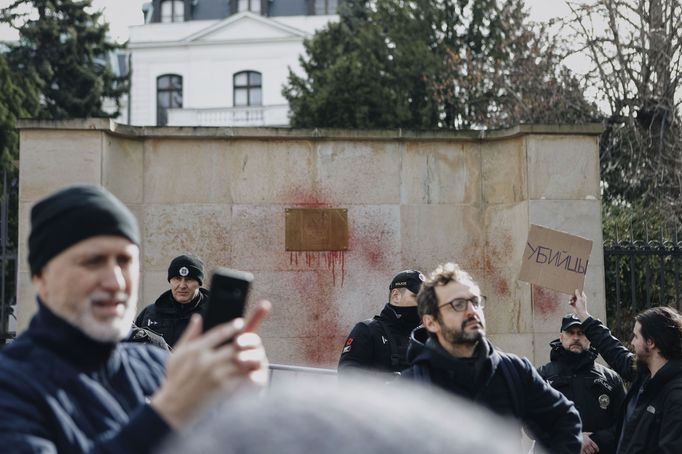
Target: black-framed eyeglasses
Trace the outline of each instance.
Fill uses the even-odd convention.
[[[470,302],[475,309],[484,309],[487,298],[484,296],[475,296],[468,299],[460,298],[454,299],[437,307],[440,309],[445,306],[450,305],[454,311],[459,312],[465,311]]]

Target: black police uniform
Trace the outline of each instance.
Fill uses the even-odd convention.
[[[338,363],[338,373],[343,374],[350,371],[365,370],[394,373],[401,371],[409,366],[406,357],[407,348],[411,331],[420,324],[417,307],[400,307],[386,304],[381,313],[373,319],[357,323],[352,330],[347,339]]]
[[[614,371],[595,362],[598,353],[592,348],[578,354],[564,348],[559,339],[550,342],[551,350],[550,357],[551,361],[538,369],[541,376],[552,386],[574,403],[581,417],[583,425],[583,432],[592,432],[591,439],[598,445],[600,454],[615,453],[617,441],[615,427],[621,406],[625,396],[624,384],[620,376]]]
[[[173,347],[185,330],[192,315],[196,313],[203,313],[204,306],[208,300],[209,291],[200,287],[198,295],[190,302],[185,304],[178,303],[173,297],[171,290],[166,291],[156,300],[154,304],[147,306],[138,316],[134,324],[139,328],[149,329],[163,336],[169,346]]]

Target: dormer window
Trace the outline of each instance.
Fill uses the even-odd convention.
[[[261,14],[261,0],[238,0],[238,12],[249,11],[257,14]]]
[[[184,22],[184,0],[162,0],[161,5],[161,16],[160,18],[162,23],[180,22]]]

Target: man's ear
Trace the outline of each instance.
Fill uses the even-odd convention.
[[[422,323],[427,330],[432,333],[438,333],[440,330],[440,326],[435,317],[431,315],[425,314],[422,318]]]
[[[32,277],[32,283],[36,290],[42,301],[47,301],[47,290],[43,276],[42,270]]]
[[[651,351],[654,351],[656,348],[655,342],[651,339],[645,339],[646,344],[647,348]]]

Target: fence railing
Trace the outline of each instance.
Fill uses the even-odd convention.
[[[336,380],[337,372],[335,369],[330,369],[307,367],[289,365],[275,364],[269,364],[270,382],[270,386],[276,386],[281,383],[287,381],[295,380],[301,377],[305,377],[308,381],[321,380]]]
[[[15,320],[14,311],[16,300],[16,283],[17,261],[16,240],[12,239],[16,237],[16,221],[18,206],[18,186],[16,180],[9,175],[7,171],[2,171],[2,187],[0,195],[0,348],[15,336],[15,332],[10,323]]]
[[[646,308],[661,305],[668,305],[680,310],[682,291],[682,244],[676,227],[665,226],[651,232],[646,226],[642,234],[635,234],[632,227],[626,237],[604,241],[604,250],[606,294],[606,307],[610,328],[619,339],[626,341],[631,338],[634,316]]]

